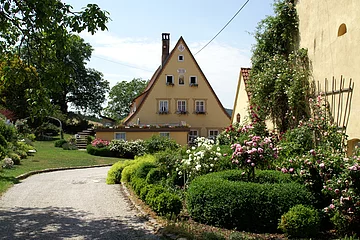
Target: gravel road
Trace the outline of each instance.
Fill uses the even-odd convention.
[[[105,180],[109,167],[60,171],[40,174],[29,177],[11,188],[0,198],[0,239],[92,239],[160,239],[153,234],[152,229],[126,198],[119,185],[106,185]]]

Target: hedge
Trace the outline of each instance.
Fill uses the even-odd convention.
[[[111,151],[109,147],[98,148],[91,145],[88,145],[86,149],[87,149],[87,153],[88,153],[92,155],[106,157],[117,157],[115,152]]]
[[[193,219],[202,223],[233,229],[257,232],[276,232],[280,217],[292,207],[298,204],[309,205],[314,204],[314,197],[304,186],[298,183],[292,182],[290,178],[273,171],[258,172],[257,182],[245,182],[240,170],[230,170],[206,175],[194,179],[189,186],[186,196],[186,200],[189,213]],[[272,183],[266,183],[268,181]]]
[[[131,160],[124,160],[126,161],[121,161],[114,163],[108,172],[106,182],[108,184],[119,184],[121,181],[122,172],[125,167],[131,165],[135,161]]]

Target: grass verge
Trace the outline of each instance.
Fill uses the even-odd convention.
[[[123,159],[116,158],[102,157],[94,156],[89,154],[85,151],[71,150],[64,150],[61,148],[54,148],[54,141],[38,141],[34,143],[37,152],[34,156],[30,156],[26,159],[21,160],[21,165],[16,165],[11,169],[2,169],[0,172],[0,195],[2,194],[10,187],[14,184],[18,183],[19,181],[16,177],[22,174],[37,170],[42,170],[52,168],[75,167],[96,165],[107,164],[112,164]]]

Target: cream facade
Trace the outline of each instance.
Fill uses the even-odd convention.
[[[247,89],[247,83],[249,79],[249,75],[251,70],[250,68],[242,68],[241,67],[239,76],[237,89],[234,103],[232,117],[231,122],[234,123],[238,123],[243,124],[247,121],[249,117],[248,112],[249,103],[250,99],[250,94],[248,90]]]
[[[354,89],[353,93],[349,120],[346,133],[349,135],[349,139],[356,138],[360,138],[360,121],[356,120],[360,113],[360,70],[359,66],[360,62],[360,29],[359,25],[360,21],[360,0],[329,0],[325,1],[313,0],[298,0],[296,4],[297,12],[299,17],[300,47],[307,48],[312,67],[312,71],[315,82],[319,81],[320,91],[325,91],[325,79],[329,80],[328,90],[330,90],[333,77],[337,80],[337,84],[336,88],[340,89],[339,83],[342,75],[345,80],[345,88],[348,87],[350,78],[354,83]],[[338,109],[337,100],[333,108]],[[338,99],[338,93],[335,98]]]
[[[166,33],[162,35],[162,63],[153,76],[145,90],[142,94],[132,102],[130,115],[124,120],[124,124],[128,126],[138,125],[143,126],[149,125],[190,126],[189,135],[189,139],[197,136],[210,137],[214,137],[230,124],[230,117],[225,110],[196,61],[187,45],[181,36],[173,50],[169,54],[169,49],[170,35]]]

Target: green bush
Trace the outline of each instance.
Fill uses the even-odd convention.
[[[67,143],[67,140],[63,139],[58,139],[60,140],[56,140],[54,143],[54,146],[60,148],[62,147],[64,143]]]
[[[75,144],[68,142],[64,143],[62,146],[63,150],[78,150],[77,146]]]
[[[163,171],[159,168],[151,168],[146,177],[146,181],[148,184],[152,184],[157,183],[166,177],[166,172]]]
[[[256,232],[276,232],[279,218],[292,207],[298,204],[310,205],[315,202],[313,195],[307,190],[305,186],[294,182],[287,182],[280,177],[277,181],[275,176],[282,176],[270,172],[258,173],[264,175],[268,174],[272,177],[266,177],[264,176],[260,179],[270,179],[272,183],[261,183],[247,182],[243,181],[242,171],[238,170],[227,171],[205,175],[194,179],[189,186],[186,197],[187,205],[190,214],[193,219],[202,223],[228,228]],[[266,182],[262,180],[259,182]]]
[[[141,200],[145,201],[146,199],[146,197],[148,193],[155,185],[152,184],[148,184],[144,186],[140,191],[140,192],[139,196]]]
[[[141,189],[147,185],[146,181],[145,180],[145,179],[134,176],[133,178],[132,176],[132,179],[130,183],[135,193],[139,196],[140,194]]]
[[[314,237],[318,234],[320,227],[320,218],[318,212],[314,208],[307,207],[300,204],[293,207],[286,213],[282,216],[278,228],[282,230],[287,236],[297,238],[303,238]]]
[[[177,150],[180,146],[174,140],[164,137],[157,135],[153,135],[151,138],[146,140],[145,143],[147,150],[148,153],[154,153],[166,150],[167,149]]]
[[[16,141],[17,137],[17,131],[15,127],[11,124],[7,124],[3,121],[0,120],[0,135],[2,135],[7,142],[12,142]]]
[[[154,205],[155,201],[155,198],[164,192],[166,192],[166,190],[163,186],[159,185],[153,185],[153,188],[150,189],[147,194],[145,198],[145,202],[152,208],[156,205]]]
[[[91,154],[92,155],[106,157],[116,157],[115,151],[114,153],[112,150],[111,152],[109,147],[105,147],[101,148],[93,147],[92,145],[88,145],[86,149],[87,149],[87,153]]]
[[[16,149],[15,152],[16,154],[20,156],[21,159],[23,159],[27,158],[28,155],[26,151],[20,149]]]
[[[137,139],[139,140],[132,141],[116,140],[112,140],[109,145],[110,150],[114,152],[115,152],[118,157],[129,158],[133,159],[136,156],[141,156],[145,154],[146,152],[146,148],[145,143],[143,140]]]
[[[122,182],[130,182],[132,177],[134,176],[137,170],[140,166],[142,163],[147,162],[154,163],[155,161],[155,157],[151,155],[143,155],[145,156],[136,157],[133,164],[130,165],[125,167],[122,172],[121,181]]]
[[[120,161],[113,164],[109,171],[108,170],[106,181],[107,184],[119,184],[121,181],[121,176],[123,169],[127,166],[134,163],[133,162],[132,160],[126,160],[124,161]]]
[[[179,196],[175,194],[168,192],[163,192],[154,199],[152,205],[153,210],[158,214],[162,216],[166,216],[170,215],[170,216],[174,214],[175,216],[179,214],[182,208],[182,203]]]
[[[11,153],[8,153],[8,157],[11,158],[15,166],[16,165],[20,165],[20,163],[21,157],[17,154],[13,152],[9,152]]]
[[[150,170],[156,168],[156,166],[154,162],[144,162],[140,164],[137,169],[135,173],[135,176],[139,178],[146,179],[147,176]]]

